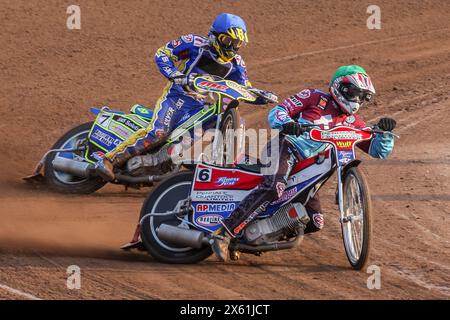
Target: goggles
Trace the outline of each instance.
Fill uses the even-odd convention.
[[[225,49],[231,50],[232,49],[237,51],[244,43],[244,41],[237,39],[235,39],[230,36],[226,34],[221,34],[218,36],[218,40],[220,43],[224,48]]]
[[[373,100],[373,95],[371,91],[361,89],[352,84],[343,84],[341,87],[341,92],[345,99],[346,99],[353,102],[362,102],[366,101],[369,102]]]

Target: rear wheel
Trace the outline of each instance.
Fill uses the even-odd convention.
[[[165,215],[150,216],[146,214],[153,213],[164,213],[174,210],[179,201],[187,199],[190,193],[191,186],[194,179],[194,173],[190,171],[182,171],[171,176],[159,184],[148,196],[141,210],[140,218],[141,222],[141,238],[147,251],[157,260],[161,262],[168,263],[186,264],[199,262],[209,257],[212,253],[211,246],[206,246],[199,249],[174,245],[159,239],[156,230],[162,224],[166,224],[183,228],[192,228],[188,223],[179,220],[172,212]]]
[[[44,165],[44,175],[47,183],[53,190],[64,193],[81,194],[89,194],[94,192],[104,186],[106,182],[98,177],[89,177],[87,178],[79,177],[63,172],[55,170],[52,163],[53,160],[58,157],[66,158],[82,162],[86,162],[83,156],[84,151],[78,151],[74,152],[63,152],[51,153],[46,159]],[[70,149],[87,144],[87,138],[90,130],[93,125],[93,122],[88,122],[72,129],[62,136],[52,147],[52,149]]]
[[[365,178],[362,172],[356,167],[352,167],[346,173],[343,179],[344,220],[341,224],[345,251],[349,262],[354,269],[359,270],[363,268],[367,262],[370,253],[371,235],[372,231],[371,214],[372,209],[369,189]]]

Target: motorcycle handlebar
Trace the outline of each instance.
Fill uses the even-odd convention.
[[[387,133],[399,139],[401,137],[391,131],[387,131],[379,129],[376,125],[374,125],[367,128],[370,129],[370,132],[381,134]],[[308,129],[304,131],[309,131],[314,128],[318,126],[319,125],[313,124],[300,124],[301,128]],[[329,128],[332,129],[333,127]]]

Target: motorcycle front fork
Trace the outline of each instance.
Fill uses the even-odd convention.
[[[339,210],[340,215],[339,220],[341,224],[345,222],[344,215],[343,193],[342,174],[342,168],[343,167],[339,166],[337,168],[337,198]]]
[[[215,132],[213,140],[212,153],[212,157],[211,162],[214,164],[216,164],[218,160],[219,157],[218,146],[219,143],[222,143],[222,141],[218,141],[224,139],[219,139],[219,132],[221,121],[223,115],[221,113],[217,115],[216,125],[215,128]]]

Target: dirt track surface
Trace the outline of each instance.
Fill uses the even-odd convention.
[[[15,299],[36,298],[131,299],[331,299],[371,299],[450,298],[450,134],[448,128],[450,73],[450,1],[377,1],[382,11],[382,30],[368,30],[366,8],[372,2],[334,1],[274,1],[216,2],[203,5],[203,1],[167,2],[128,1],[122,2],[79,1],[82,19],[81,31],[66,29],[66,4],[56,1],[11,1],[3,1],[0,7],[1,34],[0,71],[1,145],[0,191],[0,298]],[[351,271],[344,254],[335,207],[332,203],[333,184],[321,191],[327,226],[322,232],[307,237],[298,250],[268,253],[261,257],[245,256],[238,262],[221,264],[213,257],[198,265],[174,266],[157,263],[144,253],[122,253],[117,247],[130,239],[147,190],[125,192],[122,188],[108,187],[90,196],[64,196],[29,187],[20,180],[30,172],[40,157],[62,133],[74,126],[92,119],[87,107],[104,104],[124,111],[135,102],[152,106],[162,90],[164,81],[153,63],[153,54],[160,45],[185,33],[205,34],[213,17],[220,12],[229,10],[242,15],[249,25],[250,45],[242,51],[254,86],[271,89],[283,97],[306,87],[324,88],[333,70],[340,65],[354,63],[364,66],[371,75],[378,91],[376,106],[360,112],[369,122],[384,114],[397,118],[400,139],[391,158],[387,161],[367,160],[363,166],[371,187],[375,215],[373,250],[369,264],[380,266],[382,274],[382,290],[367,290],[367,273]],[[249,126],[265,126],[268,107],[243,106],[241,110]],[[66,267],[75,264],[82,268],[82,286],[81,290],[67,290],[66,285]]]

